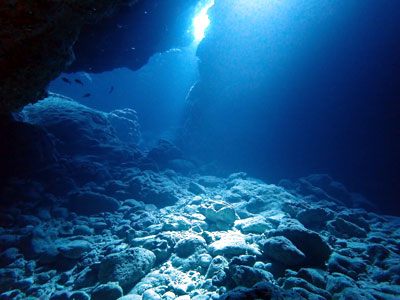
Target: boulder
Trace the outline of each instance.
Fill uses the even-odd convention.
[[[336,218],[333,220],[328,222],[327,226],[329,231],[333,234],[339,237],[347,238],[354,237],[363,238],[367,237],[367,235],[366,231],[355,224],[352,223],[341,218]]]
[[[327,272],[320,269],[306,268],[301,268],[297,273],[297,277],[302,278],[315,286],[319,288],[324,289],[326,288],[327,280]]]
[[[206,194],[206,190],[205,190],[204,186],[201,185],[195,182],[191,181],[190,181],[188,189],[188,191],[196,195],[205,194]]]
[[[340,293],[346,288],[350,287],[354,287],[357,285],[355,281],[355,280],[348,276],[340,273],[332,273],[327,277],[327,281],[326,290],[333,295],[339,293]]]
[[[100,283],[114,282],[118,282],[125,292],[130,288],[148,273],[153,266],[156,258],[152,252],[146,249],[140,248],[131,248],[127,250],[117,253],[110,254],[101,261],[98,274]]]
[[[146,170],[132,177],[128,182],[129,186],[128,190],[136,200],[142,201],[145,203],[149,203],[157,205],[159,207],[163,207],[175,204],[179,199],[179,192],[181,188],[174,182],[166,176],[149,170]]]
[[[302,264],[305,261],[306,257],[303,252],[300,251],[291,241],[286,238],[282,236],[277,236],[268,239],[264,242],[263,247],[263,251],[264,255],[268,256],[276,261],[288,266],[294,266]]]
[[[365,272],[367,268],[367,264],[360,258],[351,258],[334,252],[330,258],[328,264],[328,269],[331,273],[335,272],[344,274],[354,279],[357,279],[359,275]]]
[[[260,255],[261,254],[258,249],[254,246],[248,245],[245,240],[244,236],[238,234],[232,233],[228,233],[219,240],[212,243],[208,248],[209,253],[213,256],[222,255],[227,257],[231,257],[236,256],[248,254]]]
[[[106,115],[108,120],[114,129],[117,136],[121,141],[128,143],[137,144],[140,140],[141,136],[140,127],[137,114],[135,110],[128,108],[124,108],[126,109],[121,109],[115,110],[111,112]]]
[[[178,256],[185,258],[193,254],[201,249],[203,249],[207,247],[206,241],[201,237],[196,235],[192,235],[192,236],[187,237],[178,241],[175,246],[175,250]]]
[[[301,278],[294,277],[290,277],[285,280],[283,287],[285,290],[292,289],[298,287],[303,288],[308,291],[314,294],[320,295],[326,299],[331,299],[332,297],[330,293],[313,285],[305,280]]]
[[[214,201],[204,204],[199,207],[199,212],[205,216],[207,222],[215,225],[217,229],[222,230],[226,230],[233,226],[234,222],[238,219],[238,215],[236,213],[235,209],[230,205],[224,202]]]
[[[305,263],[311,266],[318,266],[323,265],[330,255],[332,251],[328,244],[327,244],[317,232],[309,230],[305,228],[298,222],[292,220],[289,222],[283,223],[278,226],[277,230],[271,233],[272,236],[283,236],[290,240],[294,245],[297,248],[307,257]]]
[[[315,208],[309,208],[300,210],[297,214],[296,217],[303,225],[309,228],[310,227],[314,227],[318,228],[324,226],[328,220],[332,219],[333,215],[330,211],[324,208],[317,207]]]
[[[234,265],[229,269],[230,278],[235,282],[236,286],[251,287],[257,283],[262,282],[267,282],[274,283],[274,279],[272,274],[264,270],[241,265]]]
[[[254,217],[238,220],[235,221],[235,227],[245,234],[249,233],[260,234],[264,233],[267,229],[271,229],[272,228],[270,224],[266,222],[265,218],[261,217],[257,216],[259,217]]]
[[[57,249],[61,255],[67,258],[76,259],[80,258],[82,256],[87,252],[91,250],[91,245],[88,241],[82,240],[66,240],[61,243],[61,246],[58,246]]]
[[[209,265],[207,272],[205,277],[208,279],[212,279],[212,283],[215,285],[220,286],[224,284],[226,282],[227,278],[228,262],[223,256],[217,256],[215,257],[214,257]]]
[[[148,152],[147,158],[151,159],[159,164],[165,164],[169,161],[176,159],[182,158],[182,153],[172,142],[162,139],[160,140],[159,140],[157,145]]]
[[[107,114],[90,108],[78,103],[71,99],[60,95],[52,94],[51,96],[33,105],[26,106],[23,110],[24,120],[28,123],[41,126],[55,137],[57,142],[56,147],[59,152],[70,155],[91,155],[91,156],[117,160],[133,158],[122,144],[120,140],[116,135],[114,129],[107,118]]]

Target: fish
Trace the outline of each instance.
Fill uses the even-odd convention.
[[[114,89],[114,86],[111,86],[109,92],[110,95],[113,91]]]
[[[91,96],[91,94],[89,93],[87,93],[82,96],[82,97],[86,98]]]
[[[78,79],[75,79],[74,81],[79,84],[83,86],[84,85],[82,81]]]
[[[60,78],[63,80],[61,81],[67,82],[65,83],[71,84],[71,81],[65,77]]]

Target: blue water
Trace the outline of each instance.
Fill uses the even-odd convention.
[[[388,206],[393,207],[399,194],[399,110],[400,26],[399,1],[350,1],[217,1],[208,11],[210,22],[203,40],[193,38],[193,43],[182,49],[175,49],[154,55],[147,65],[136,71],[121,69],[99,74],[88,74],[88,78],[82,73],[61,75],[71,79],[80,78],[85,86],[74,84],[70,86],[58,78],[50,85],[49,90],[69,96],[90,107],[105,111],[128,107],[135,109],[138,113],[145,143],[152,143],[161,137],[179,140],[188,153],[204,161],[213,162],[230,171],[245,170],[256,176],[276,182],[283,178],[295,178],[313,173],[327,173],[377,202],[384,198]],[[210,5],[205,1],[198,6],[197,12]],[[81,98],[86,93],[92,94],[87,98]]]

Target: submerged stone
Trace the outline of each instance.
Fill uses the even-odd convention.
[[[263,248],[264,255],[265,255],[285,265],[290,266],[295,265],[299,265],[305,261],[306,257],[303,252],[296,248],[291,241],[286,238],[282,236],[278,236],[267,239],[264,243]]]
[[[213,256],[221,255],[229,257],[242,255],[249,254],[259,255],[261,254],[258,249],[253,246],[247,244],[243,236],[233,233],[231,234],[227,234],[219,240],[211,244],[208,248],[209,253]]]
[[[150,271],[154,264],[156,259],[155,255],[149,250],[141,248],[132,248],[125,251],[108,255],[108,256],[103,259],[100,264],[98,276],[101,283],[114,282],[118,282],[119,284],[125,291],[129,289]]]
[[[123,291],[121,287],[118,284],[114,283],[109,283],[105,284],[102,284],[95,288],[91,296],[91,300],[116,300],[123,296]]]

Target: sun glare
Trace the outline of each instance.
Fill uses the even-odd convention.
[[[194,19],[193,21],[194,31],[194,36],[196,40],[196,41],[200,41],[204,38],[205,34],[205,30],[208,26],[210,23],[210,21],[207,14],[208,9],[214,4],[214,1],[212,1],[208,4],[206,5]]]

